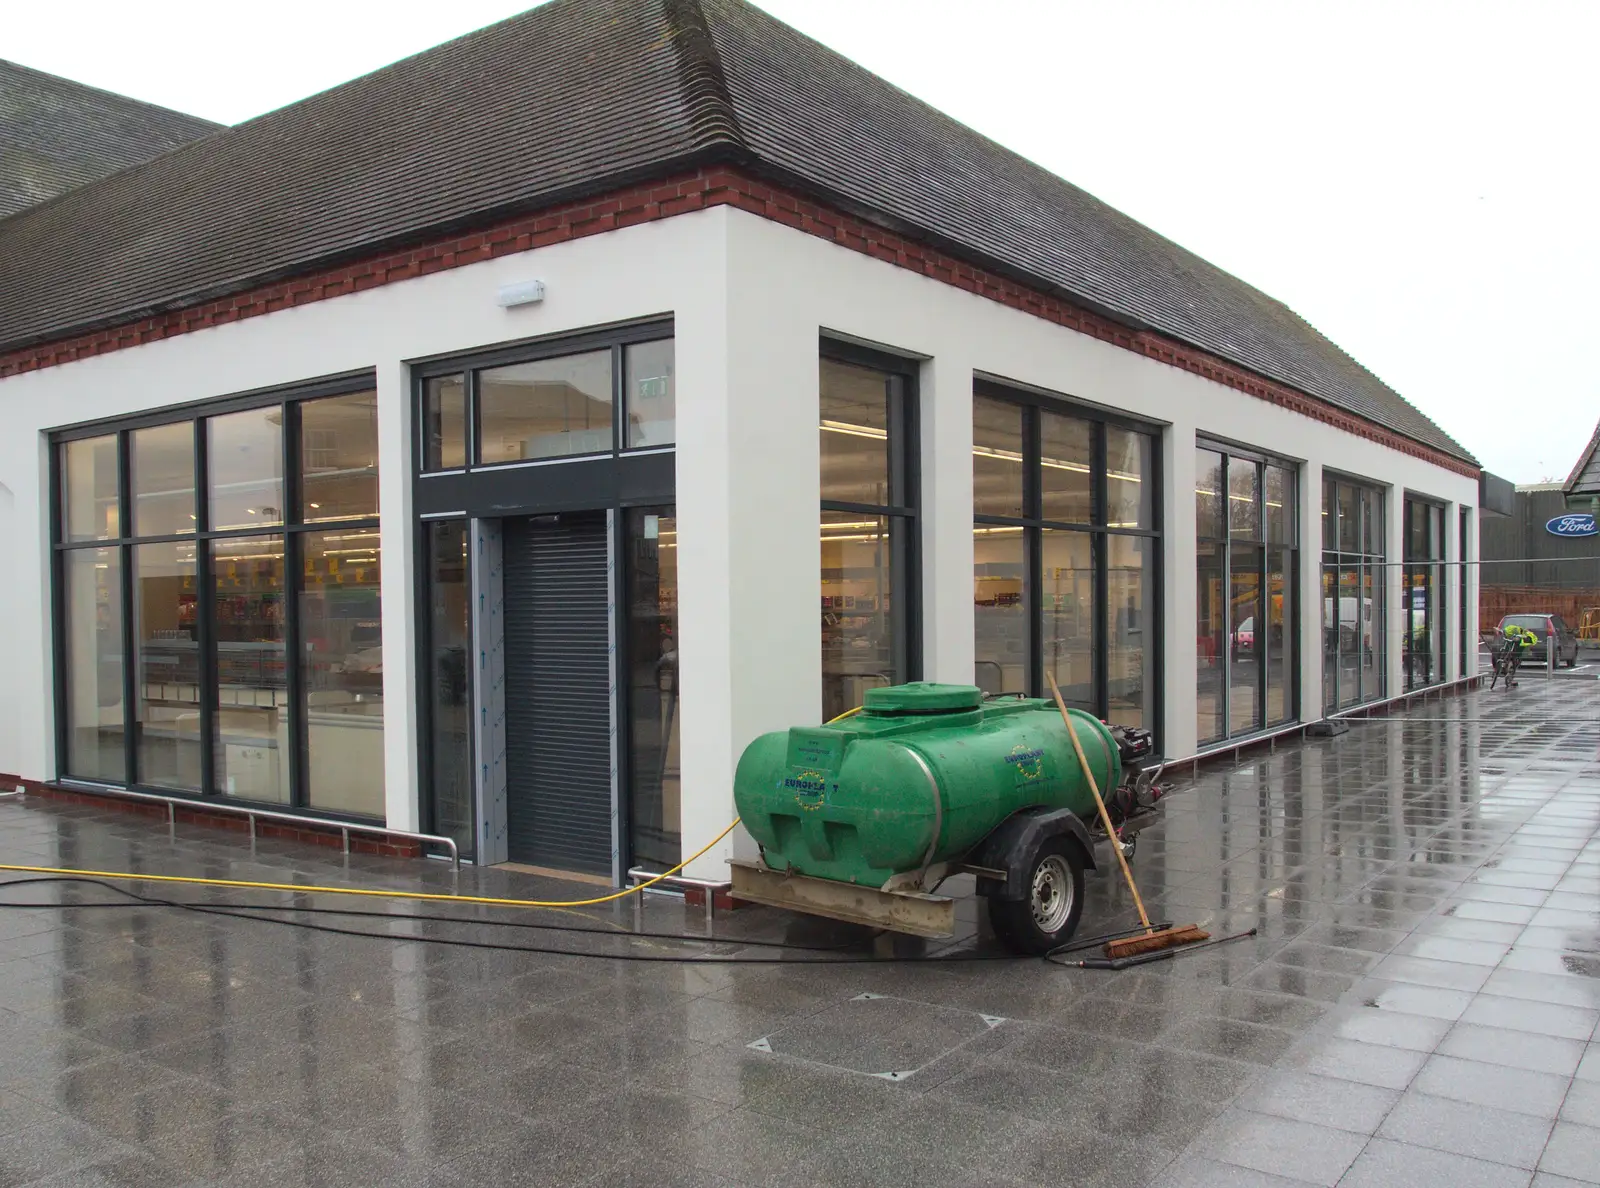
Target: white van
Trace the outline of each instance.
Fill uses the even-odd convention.
[[[1373,651],[1373,601],[1370,597],[1340,596],[1338,600],[1337,637],[1335,637],[1334,598],[1324,598],[1323,623],[1325,647],[1331,652],[1336,638],[1340,653],[1354,653],[1358,631],[1364,652]]]

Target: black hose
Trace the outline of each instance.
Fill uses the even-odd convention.
[[[708,943],[736,943],[744,946],[813,952],[852,952],[855,945],[809,945],[769,940],[715,937],[686,934],[541,923],[531,921],[465,917],[424,913],[398,913],[346,908],[208,901],[153,900],[136,895],[137,902],[97,903],[67,903],[55,902],[23,903],[0,901],[0,908],[35,909],[51,908],[75,910],[148,906],[224,909],[238,911],[285,912],[390,920],[406,920],[637,938]],[[53,883],[87,882],[129,895],[136,894],[114,884],[81,876],[39,876],[0,882],[0,888]]]
[[[376,933],[250,913],[262,907],[226,908],[146,896],[102,880],[80,876],[53,876],[46,878],[0,882],[0,888],[39,882],[79,883],[98,886],[129,898],[128,903],[85,905],[0,902],[0,908],[30,908],[53,907],[67,911],[82,907],[157,907],[297,928],[320,933],[369,939],[441,945],[473,949],[643,963],[719,965],[859,965],[952,964],[1019,960],[1010,953],[957,953],[944,956],[882,957],[861,955],[824,958],[747,957],[688,955],[680,956],[622,952],[590,953],[546,946],[518,945],[434,936],[408,936],[388,932]],[[745,944],[736,940],[665,934],[658,939],[703,943]],[[570,929],[602,936],[631,939],[642,938],[644,934],[585,929]],[[390,922],[424,918],[407,914],[376,913]],[[344,909],[309,909],[285,907],[281,911],[320,911],[329,914],[350,914]],[[472,924],[480,921],[449,918],[450,922]]]

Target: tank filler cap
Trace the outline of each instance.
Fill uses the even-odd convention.
[[[880,716],[945,714],[967,712],[982,708],[983,692],[976,686],[922,682],[916,682],[903,685],[871,688],[865,692],[863,707],[865,712]]]

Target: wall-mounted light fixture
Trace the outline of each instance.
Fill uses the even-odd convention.
[[[545,283],[541,280],[531,280],[500,286],[496,297],[500,306],[507,309],[528,304],[541,302],[545,295]]]

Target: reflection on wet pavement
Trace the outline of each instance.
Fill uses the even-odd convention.
[[[1427,703],[1414,712],[1213,769],[1168,799],[1164,823],[1143,835],[1134,865],[1153,915],[1225,931],[1259,925],[1257,938],[1115,975],[1017,960],[817,965],[839,954],[755,947],[754,940],[840,947],[862,958],[885,952],[860,931],[756,908],[718,916],[716,945],[619,936],[630,929],[700,934],[702,917],[668,898],[536,918],[593,932],[545,932],[486,923],[529,919],[500,909],[443,908],[462,922],[418,922],[416,903],[358,903],[379,918],[295,916],[323,927],[615,955],[761,958],[768,964],[647,963],[372,939],[151,906],[115,907],[116,894],[80,884],[5,888],[5,900],[73,906],[0,912],[0,1185],[367,1184],[848,1185],[1600,1184],[1600,701],[1587,683],[1568,681]],[[450,891],[448,868],[262,841],[255,855],[233,836],[197,828],[166,829],[118,813],[36,801],[0,803],[0,862]],[[467,871],[462,893],[560,897],[564,885],[506,871]],[[1125,888],[1094,875],[1083,929],[1099,932],[1133,918]],[[990,956],[977,902],[958,905],[967,934],[944,955]],[[284,903],[272,893],[144,889],[211,904]],[[304,895],[301,906],[350,906]]]

